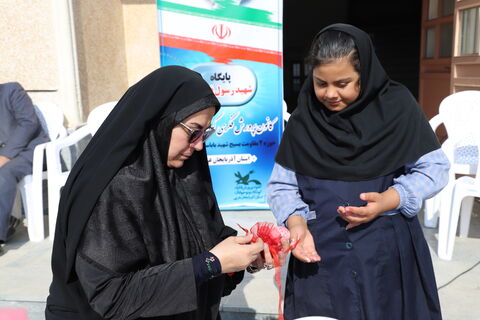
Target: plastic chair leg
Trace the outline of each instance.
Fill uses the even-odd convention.
[[[50,183],[48,185],[49,190],[48,191],[48,204],[49,226],[49,237],[52,242],[54,240],[55,228],[58,211],[58,207],[60,199],[60,192],[61,186],[57,185],[59,184]]]
[[[43,162],[46,144],[40,144],[35,147],[34,151],[32,171],[30,189],[29,187],[28,209],[27,220],[29,237],[31,241],[41,241],[45,238],[44,231],[43,204]]]
[[[474,197],[465,197],[462,203],[460,214],[460,225],[459,236],[462,237],[468,237],[468,233],[470,224],[471,216],[472,211],[474,202]]]
[[[38,189],[38,181],[34,181],[31,175],[27,175],[21,180],[20,185],[20,190],[22,197],[22,201],[25,212],[25,215],[27,219],[27,228],[28,234],[30,241],[38,242],[43,240],[44,238],[43,210],[43,206],[38,207],[38,203],[42,201],[42,198],[38,199],[39,197],[38,192],[42,193],[41,186],[41,176],[39,181],[40,185],[40,192]]]
[[[437,253],[439,258],[445,260],[451,260],[448,258],[447,251],[447,245],[449,225],[450,213],[450,208],[446,208],[442,207],[440,211],[439,223],[438,236],[438,240]]]
[[[453,255],[453,251],[455,240],[459,217],[459,213],[461,205],[463,199],[460,195],[456,195],[454,191],[454,193],[450,210],[448,208],[442,207],[441,211],[441,215],[439,225],[438,257],[445,260],[451,260]]]
[[[425,200],[424,207],[424,226],[428,228],[436,228],[438,224],[438,215],[439,205],[440,199],[438,195],[430,199]]]
[[[44,233],[43,208],[43,199],[41,195],[42,190],[41,185],[42,181],[35,181],[30,174],[24,178],[25,183],[24,192],[22,192],[22,199],[23,205],[25,209],[25,214],[27,221],[27,228],[28,234],[30,241],[37,242],[41,241],[45,238]],[[40,188],[39,188],[38,184],[40,184]]]
[[[31,179],[31,175],[26,175],[18,184],[18,190],[20,191],[22,203],[24,209],[25,215],[28,219],[29,207],[27,197],[28,197],[30,193]]]

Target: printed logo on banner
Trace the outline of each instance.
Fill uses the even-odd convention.
[[[253,174],[254,172],[255,171],[251,170],[244,176],[242,176],[240,172],[235,173],[235,175],[237,178],[236,182],[238,186],[239,184],[248,185],[251,183],[253,183],[257,185],[261,185],[261,184],[258,180],[252,179],[250,179],[250,174]]]
[[[223,24],[217,24],[212,27],[212,34],[218,38],[222,40],[230,36],[231,34],[231,29],[227,26]]]
[[[255,172],[251,169],[246,175],[242,176],[242,175],[238,170],[235,174],[236,180],[236,184],[234,188],[234,200],[251,201],[256,201],[261,200],[262,196],[262,186],[261,182],[255,179],[250,179],[250,176]]]

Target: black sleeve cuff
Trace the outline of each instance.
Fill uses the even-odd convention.
[[[208,280],[221,274],[221,266],[220,262],[217,257],[213,254],[207,251],[206,251],[192,257],[192,261],[195,278],[196,283],[199,284]]]

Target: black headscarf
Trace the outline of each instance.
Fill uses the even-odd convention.
[[[316,98],[313,87],[312,73],[306,80],[298,97],[298,105],[289,120],[276,157],[276,162],[298,173],[321,179],[352,181],[362,181],[386,175],[397,170],[406,164],[415,161],[423,155],[440,147],[436,137],[418,104],[408,90],[402,85],[394,81],[390,80],[375,54],[373,45],[368,35],[358,28],[344,24],[335,24],[322,29],[317,36],[328,30],[337,30],[350,35],[354,40],[360,60],[360,93],[357,100],[341,111],[331,112]]]
[[[141,80],[127,91],[104,122],[76,163],[69,176],[62,193],[57,221],[52,259],[52,267],[55,281],[71,282],[76,280],[74,269],[76,253],[83,230],[100,196],[119,170],[133,164],[137,166],[131,170],[142,170],[142,178],[149,179],[136,186],[125,186],[121,191],[130,197],[139,197],[134,212],[145,212],[145,219],[150,219],[157,225],[151,226],[152,230],[144,230],[145,234],[157,234],[159,238],[145,240],[147,247],[152,246],[150,252],[155,252],[157,256],[150,256],[150,264],[169,262],[189,257],[204,250],[209,249],[223,237],[224,227],[213,192],[205,150],[196,153],[179,169],[170,169],[166,165],[169,144],[172,130],[180,121],[197,112],[213,105],[218,112],[219,103],[209,87],[199,74],[185,68],[176,66],[159,68]],[[139,156],[143,157],[141,161],[137,161]]]

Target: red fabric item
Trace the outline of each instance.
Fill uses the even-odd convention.
[[[277,285],[279,293],[279,307],[278,305],[279,320],[284,320],[282,306],[283,298],[282,294],[280,261],[279,258],[279,254],[282,250],[282,244],[281,240],[284,239],[288,242],[290,238],[290,233],[288,229],[282,226],[277,226],[273,223],[263,222],[258,222],[248,230],[239,225],[238,226],[248,234],[251,233],[253,234],[252,242],[256,242],[259,238],[268,245],[270,252],[274,260],[275,274],[275,281]],[[294,249],[298,242],[296,242],[291,244],[284,252],[285,254]]]

